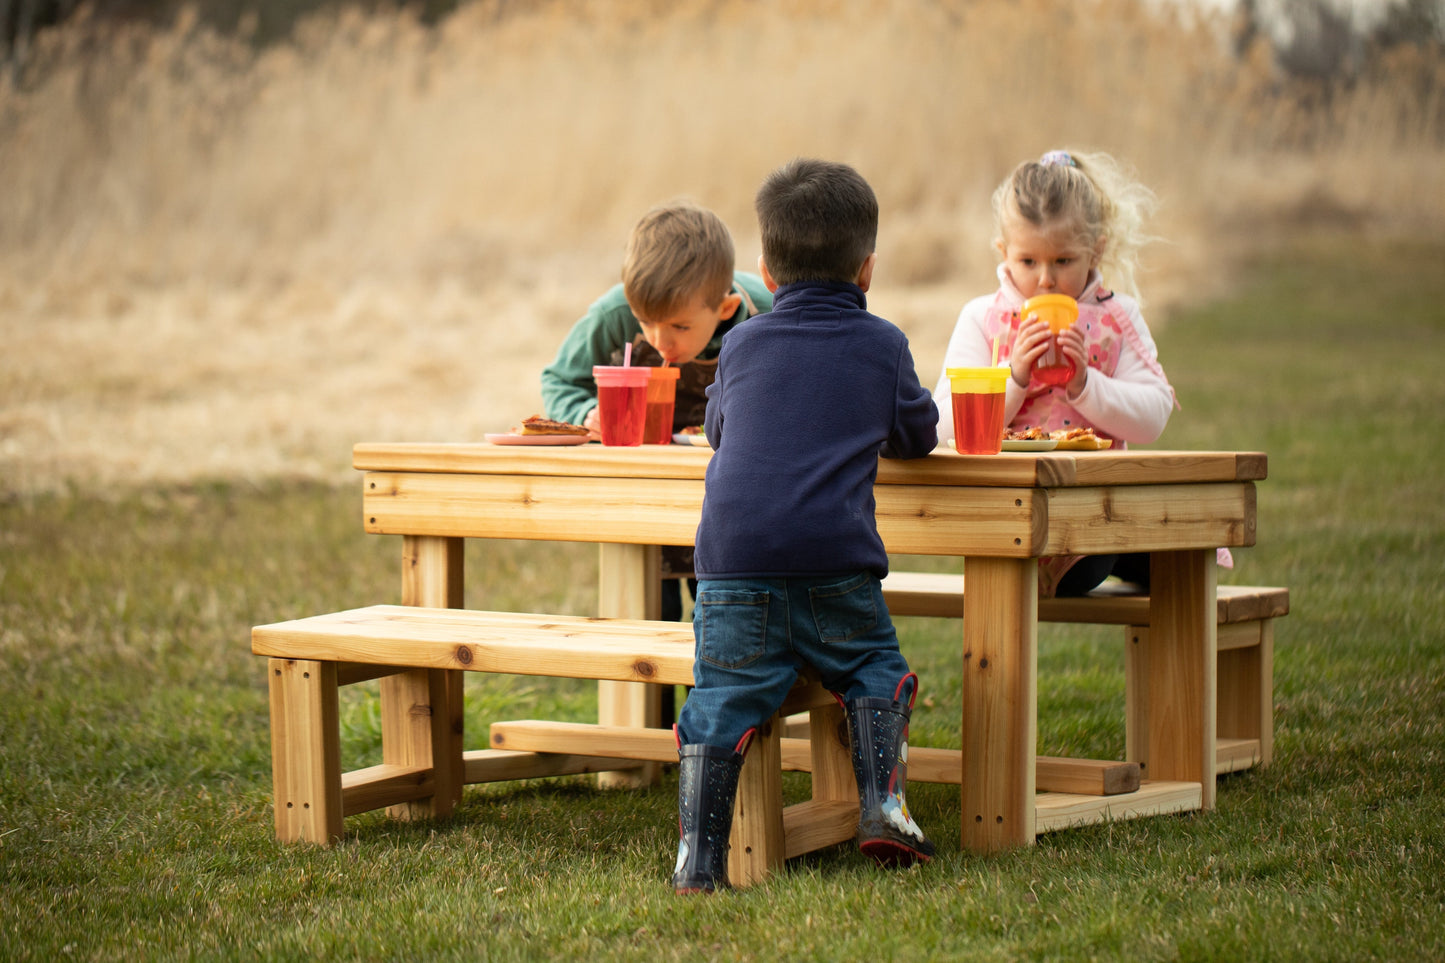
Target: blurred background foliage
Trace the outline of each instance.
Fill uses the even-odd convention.
[[[350,446],[359,439],[473,441],[539,409],[538,375],[584,307],[615,282],[625,237],[643,210],[681,195],[716,211],[732,230],[741,269],[755,265],[759,247],[751,198],[766,173],[793,155],[828,157],[857,166],[876,190],[883,213],[872,307],[905,330],[923,381],[933,383],[959,307],[997,282],[991,192],[1018,162],[1054,148],[1108,151],[1128,163],[1161,200],[1137,276],[1153,330],[1229,291],[1244,270],[1304,239],[1333,236],[1360,248],[1392,241],[1445,245],[1445,0],[1235,0],[1134,0],[434,0],[398,5],[369,0],[0,0],[0,345],[0,491],[34,491],[220,477],[350,478]]]
[[[1237,53],[1244,55],[1259,38],[1267,38],[1279,68],[1289,76],[1319,79],[1351,77],[1366,69],[1372,57],[1395,46],[1440,43],[1445,37],[1445,0],[1382,0],[1376,5],[1331,0],[1237,0],[1233,5]],[[77,16],[146,22],[158,26],[172,24],[178,16],[190,16],[220,32],[240,34],[263,46],[288,36],[299,20],[320,11],[351,7],[367,11],[404,10],[428,25],[438,22],[468,0],[0,0],[0,56],[14,71],[21,68],[35,32]],[[493,4],[502,15],[521,0],[497,0]],[[1360,7],[1379,11],[1362,20],[1351,12]]]

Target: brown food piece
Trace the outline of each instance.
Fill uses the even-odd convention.
[[[548,419],[538,415],[528,417],[512,430],[512,434],[523,435],[575,435],[586,436],[589,432],[585,427]]]
[[[1032,426],[1021,429],[1006,429],[1003,439],[1012,441],[1045,440],[1051,436],[1041,428],[1036,426]]]

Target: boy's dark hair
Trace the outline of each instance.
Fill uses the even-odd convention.
[[[863,263],[875,249],[879,208],[874,192],[863,177],[849,165],[799,157],[770,174],[756,193],[755,205],[760,228],[763,257],[770,275],[780,285],[803,281],[854,282]]]

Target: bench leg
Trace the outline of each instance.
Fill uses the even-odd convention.
[[[654,620],[660,618],[660,549],[656,546],[604,543],[600,545],[598,615],[604,617]],[[598,720],[600,724],[655,729],[660,723],[660,687],[641,683],[598,681]],[[637,788],[656,784],[661,770],[657,763],[644,763],[629,770],[598,773],[599,788]]]
[[[391,817],[402,820],[441,818],[449,815],[459,800],[464,776],[460,742],[462,699],[460,670],[409,670],[380,680],[383,764],[405,768],[431,768],[433,775],[434,795],[423,799],[392,805],[386,810]]]
[[[1217,652],[1216,696],[1216,772],[1230,772],[1256,765],[1268,765],[1272,760],[1273,732],[1272,692],[1273,658],[1273,620],[1267,619],[1217,628],[1221,639],[1228,628],[1234,644],[1227,648],[1221,644]],[[1149,629],[1144,626],[1126,626],[1126,760],[1143,764],[1149,756],[1148,723],[1150,712],[1148,686]],[[1229,745],[1232,740],[1250,740],[1257,743],[1257,751]],[[1254,636],[1248,645],[1238,639],[1245,634]]]
[[[1125,665],[1125,761],[1143,764],[1147,757],[1148,713],[1148,626],[1125,626],[1126,652]]]
[[[858,804],[858,792],[852,761],[844,709],[835,703],[812,708],[809,713],[809,731],[811,763],[812,800]]]
[[[276,838],[284,842],[309,842],[329,844],[343,836],[343,825],[336,665],[328,662],[270,659],[268,665]]]
[[[733,887],[744,887],[756,884],[782,868],[785,858],[785,839],[783,827],[781,776],[781,743],[782,717],[774,716],[762,725],[747,750],[739,777],[730,841],[728,876]]]
[[[1218,714],[1218,738],[1223,739],[1249,739],[1258,741],[1259,749],[1257,758],[1260,765],[1268,765],[1272,758],[1272,700],[1273,620],[1266,619],[1250,629],[1258,631],[1258,643],[1252,646],[1220,650],[1217,682]]]

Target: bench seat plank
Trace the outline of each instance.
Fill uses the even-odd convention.
[[[1084,597],[1038,599],[1039,621],[1098,624],[1148,625],[1150,596],[1111,582]],[[882,582],[890,614],[912,616],[962,617],[965,578],[963,574],[893,571]],[[1288,615],[1289,593],[1287,588],[1219,585],[1216,592],[1219,625],[1234,624]]]
[[[694,642],[691,626],[680,623],[386,605],[377,605],[252,628],[252,648],[254,654],[282,658],[572,678],[691,685]]]

